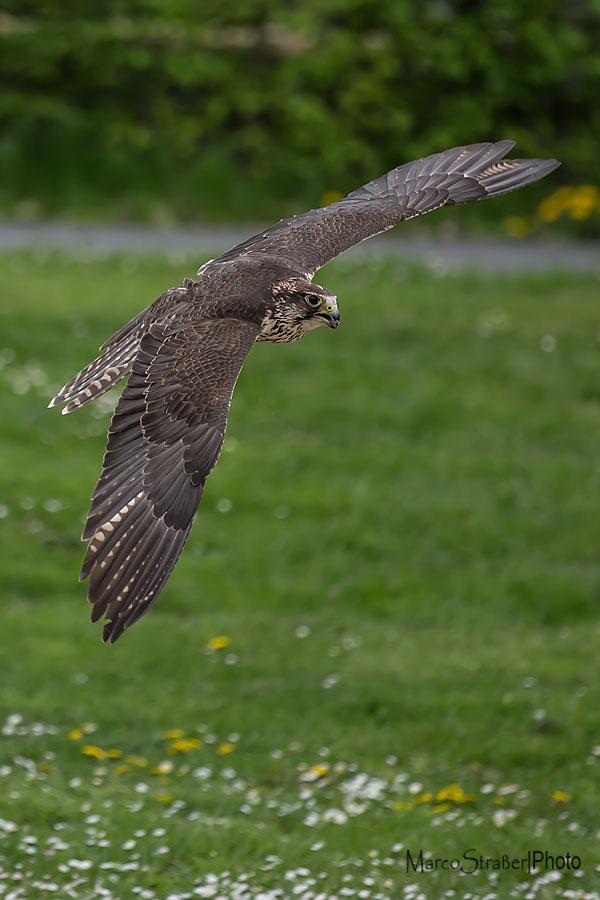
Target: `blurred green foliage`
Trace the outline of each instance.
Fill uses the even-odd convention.
[[[299,2],[242,0],[230,5],[212,0],[103,0],[86,6],[69,0],[7,1],[0,19],[0,68],[6,88],[0,101],[0,158],[5,175],[0,190],[0,208],[22,214],[103,211],[124,217],[153,219],[269,216],[295,204],[314,205],[327,190],[345,191],[403,161],[463,142],[513,137],[521,155],[553,155],[563,160],[562,181],[572,184],[599,179],[600,3],[594,0],[433,0],[306,0]]]

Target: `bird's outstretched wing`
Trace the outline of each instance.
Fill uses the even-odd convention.
[[[458,147],[402,165],[352,192],[345,198],[333,204],[282,220],[267,230],[248,239],[220,257],[217,263],[248,255],[277,261],[310,277],[327,262],[352,246],[405,220],[440,207],[461,204],[506,193],[541,179],[560,164],[555,159],[502,159],[514,145],[514,141],[506,140],[494,143],[481,143]]]
[[[150,607],[164,585],[179,556],[191,528],[206,479],[216,464],[223,442],[231,396],[241,367],[257,336],[259,327],[236,319],[227,318],[189,322],[166,321],[153,324],[143,336],[128,383],[120,399],[111,422],[101,476],[95,489],[82,538],[89,541],[79,580],[89,579],[88,598],[93,605],[92,622],[104,615],[109,620],[103,631],[103,639],[113,642]]]

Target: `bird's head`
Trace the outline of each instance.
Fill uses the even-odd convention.
[[[303,279],[298,279],[293,281],[286,281],[275,284],[273,294],[276,316],[287,320],[291,326],[307,331],[324,324],[334,329],[339,325],[340,317],[336,296],[326,288]]]

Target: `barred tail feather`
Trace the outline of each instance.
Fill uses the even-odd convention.
[[[62,411],[66,414],[91,402],[117,384],[130,373],[133,362],[139,346],[140,332],[135,332],[115,345],[109,347],[99,356],[70,380],[49,403],[50,408],[64,403],[68,403]]]

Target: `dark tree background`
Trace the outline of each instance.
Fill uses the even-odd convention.
[[[556,184],[597,183],[600,170],[600,0],[333,0],[237,0],[229,5],[217,0],[100,0],[88,4],[51,0],[26,3],[8,0],[0,17],[0,63],[4,84],[0,105],[1,207],[5,214],[105,214],[166,220],[170,218],[263,217],[289,210],[294,204],[313,205],[328,191],[347,190],[402,161],[462,142],[513,137],[524,155],[557,155],[564,163]]]

